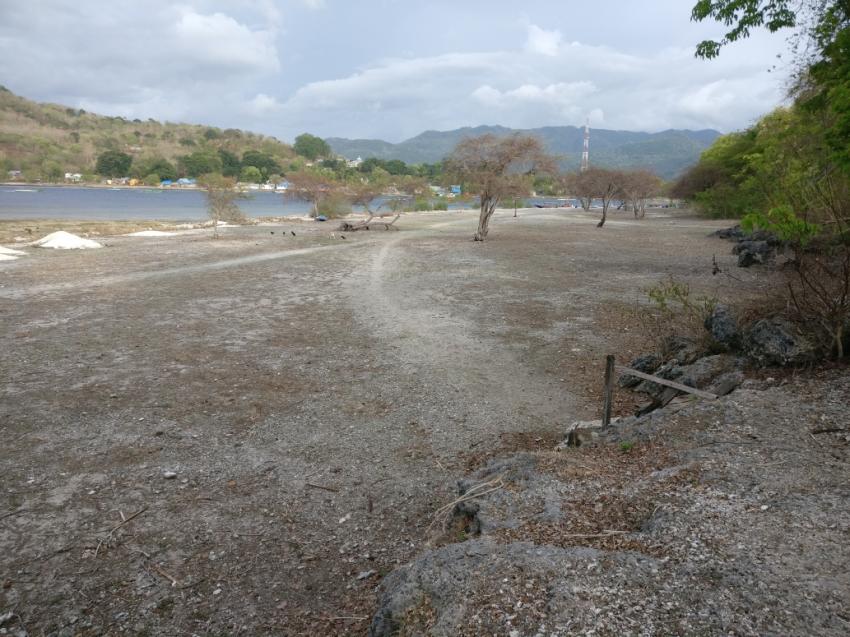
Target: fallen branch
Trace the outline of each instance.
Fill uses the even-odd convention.
[[[810,433],[814,435],[818,434],[829,433],[850,433],[850,429],[837,427],[833,427],[829,428],[821,428],[812,430]]]
[[[305,482],[306,486],[327,491],[332,492],[337,492],[340,491],[336,488],[321,485],[309,482]]]
[[[450,515],[451,513],[458,504],[477,498],[496,491],[504,487],[501,475],[499,477],[491,481],[478,484],[470,489],[460,497],[449,503],[439,508],[434,514],[434,518],[428,527],[429,531],[438,521],[441,517]],[[481,489],[487,489],[482,491]]]
[[[172,585],[172,587],[176,587],[179,583],[177,579],[172,576],[157,565],[154,564],[150,567],[157,572],[157,573],[170,581]]]
[[[560,537],[564,538],[577,539],[596,539],[610,537],[618,535],[622,535],[630,533],[630,531],[611,530],[596,534],[567,534]]]

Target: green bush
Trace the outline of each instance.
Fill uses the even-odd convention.
[[[351,204],[342,194],[333,193],[322,199],[318,202],[317,211],[317,215],[323,215],[330,219],[343,217],[351,213]]]
[[[448,203],[444,201],[438,201],[433,204],[433,205],[432,209],[436,211],[447,211],[448,209]]]

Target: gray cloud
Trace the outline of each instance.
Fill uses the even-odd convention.
[[[553,0],[529,0],[518,15],[513,3],[497,1],[460,3],[436,0],[426,5],[380,0],[349,5],[335,0],[186,0],[177,6],[163,0],[72,3],[48,0],[37,3],[0,4],[0,59],[4,59],[3,83],[27,97],[64,103],[103,113],[243,127],[288,139],[306,130],[323,136],[380,137],[394,141],[428,130],[486,123],[521,127],[578,124],[590,116],[595,126],[651,131],[674,127],[734,129],[747,124],[782,100],[782,79],[766,72],[783,43],[780,37],[757,36],[726,51],[720,59],[709,63],[693,59],[693,43],[708,34],[704,26],[690,24],[680,1],[656,0],[657,12],[643,2],[640,9],[611,0],[574,6]]]

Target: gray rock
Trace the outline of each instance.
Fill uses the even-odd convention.
[[[470,590],[492,591],[516,601],[520,593],[529,594],[525,584],[533,581],[541,583],[535,593],[544,596],[548,623],[566,625],[580,617],[583,624],[591,625],[597,620],[592,607],[583,601],[575,584],[588,573],[594,573],[604,559],[607,570],[628,569],[629,576],[638,586],[653,581],[653,570],[659,567],[654,559],[635,553],[611,553],[588,548],[562,548],[519,542],[504,544],[482,539],[447,546],[423,553],[414,562],[391,573],[382,583],[378,612],[374,615],[369,633],[370,637],[387,637],[398,634],[408,611],[428,604],[434,612],[434,621],[427,634],[435,636],[455,636],[467,628],[474,606],[470,596]],[[492,634],[492,630],[481,633]]]
[[[653,373],[662,363],[660,357],[655,354],[646,354],[633,359],[629,364],[630,368],[646,373]],[[637,386],[641,381],[638,377],[627,375],[622,375],[619,380],[618,383],[621,388],[628,388]]]
[[[713,380],[711,384],[706,387],[706,390],[719,396],[724,396],[730,393],[739,387],[744,381],[744,376],[742,371],[737,370],[722,374]]]
[[[736,349],[740,344],[740,330],[738,326],[737,321],[728,306],[723,304],[718,304],[706,319],[704,325],[716,342],[730,349]]]
[[[790,321],[777,317],[757,321],[751,325],[744,335],[744,348],[748,356],[762,366],[776,365],[781,366],[795,366],[813,362],[817,359],[819,354],[817,346],[803,334]]]
[[[746,240],[741,240],[733,249],[733,254],[738,254],[738,267],[749,267],[756,264],[766,264],[772,259],[775,253],[774,247],[766,241]]]

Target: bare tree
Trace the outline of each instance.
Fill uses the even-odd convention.
[[[213,222],[214,238],[218,238],[218,227],[221,222],[243,223],[248,219],[235,202],[240,199],[246,199],[247,195],[237,190],[235,179],[217,174],[208,174],[200,177],[199,182],[205,191],[208,213]]]
[[[587,177],[588,172],[578,172],[576,173],[567,173],[563,175],[562,180],[566,193],[576,197],[585,211],[590,210],[595,193],[595,184],[593,180]]]
[[[537,138],[519,135],[503,137],[488,134],[479,137],[467,138],[459,143],[444,163],[445,175],[455,183],[461,183],[467,192],[478,192],[480,197],[480,212],[478,228],[474,236],[474,241],[483,241],[488,234],[490,220],[497,206],[502,199],[509,196],[526,195],[530,192],[534,174],[553,174],[557,171],[555,159],[546,153],[542,144]]]
[[[623,171],[620,176],[620,188],[618,194],[629,208],[630,205],[636,219],[645,217],[646,200],[659,192],[662,184],[661,179],[649,170],[642,169],[631,171]]]
[[[596,227],[603,227],[607,218],[607,211],[612,201],[619,191],[622,175],[620,171],[613,170],[596,167],[592,167],[577,176],[576,182],[580,193],[579,197],[597,198],[602,201],[602,218]]]
[[[286,197],[312,203],[311,217],[317,217],[319,202],[337,190],[337,185],[329,176],[317,171],[303,170],[287,174],[286,178],[289,184],[285,192]]]

